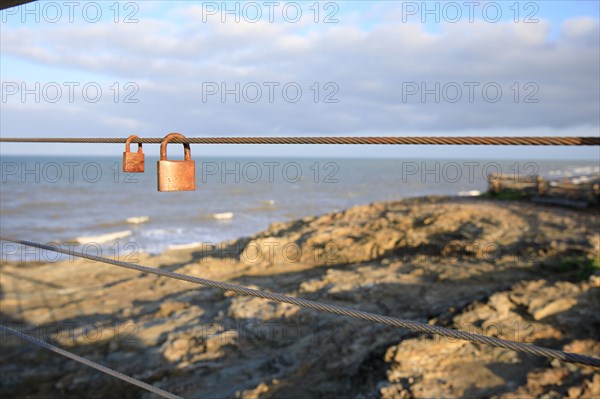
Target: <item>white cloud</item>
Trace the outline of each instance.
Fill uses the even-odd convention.
[[[142,19],[138,24],[94,24],[87,26],[31,27],[18,29],[3,27],[1,42],[3,55],[44,65],[55,67],[96,74],[104,80],[133,81],[139,84],[139,104],[116,104],[108,99],[87,107],[83,117],[70,122],[98,130],[96,134],[123,135],[125,130],[136,128],[140,135],[177,130],[191,134],[353,134],[357,133],[386,134],[419,132],[435,134],[451,131],[491,130],[519,132],[528,129],[566,129],[577,126],[588,126],[593,131],[598,129],[599,56],[598,21],[587,17],[564,21],[558,39],[550,39],[550,23],[543,20],[536,24],[495,23],[461,23],[444,25],[439,33],[429,33],[420,24],[404,24],[389,17],[379,24],[368,28],[361,25],[356,14],[351,24],[336,24],[328,26],[260,23],[221,24],[217,22],[203,23],[197,6],[177,9],[183,21]],[[51,125],[58,131],[66,126],[53,115],[26,104],[18,109],[29,111],[30,122],[22,124],[23,114],[3,105],[2,131],[37,133]],[[203,82],[226,83],[228,87],[256,82],[263,87],[263,101],[235,103],[231,94],[224,105],[215,94],[205,103],[202,97]],[[437,104],[430,93],[422,103],[420,93],[403,98],[407,85],[450,88],[455,81],[463,91],[463,98],[455,104],[443,99]],[[281,87],[288,82],[297,82],[304,94],[298,103],[288,103],[282,96]],[[488,83],[502,88],[502,99],[496,103],[487,102],[480,89]],[[279,82],[274,103],[269,102],[264,82]],[[478,83],[475,100],[469,103],[467,82]],[[340,90],[333,97],[338,103],[323,103],[325,96],[332,95],[336,86]],[[314,103],[314,82],[318,82],[319,104]],[[41,77],[21,75],[21,80],[38,81]],[[123,130],[100,131],[108,126],[122,126]],[[527,99],[537,99],[539,103],[523,103]],[[385,3],[377,3],[377,9],[385,8]],[[60,111],[60,103],[52,107]],[[324,87],[330,81],[334,86]]]
[[[579,40],[583,39],[592,42],[597,41],[599,29],[599,21],[589,17],[581,17],[577,18],[573,18],[565,21],[562,26],[562,31],[565,38],[573,40]]]

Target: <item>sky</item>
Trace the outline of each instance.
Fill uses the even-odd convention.
[[[379,135],[600,136],[600,22],[598,1],[230,1],[203,2],[183,1],[40,1],[1,12],[0,35],[0,136],[5,137],[125,137],[135,133],[142,137],[161,137],[172,131],[191,137],[214,136],[281,136]],[[191,149],[196,156],[383,157],[467,158],[600,159],[600,148],[531,147],[357,146],[195,146]],[[96,144],[0,144],[0,154],[63,155],[119,155],[124,146]],[[157,155],[159,146],[144,146],[145,152]]]

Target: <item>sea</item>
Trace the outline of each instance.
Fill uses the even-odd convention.
[[[266,229],[271,223],[288,221],[345,209],[360,204],[432,195],[474,196],[486,191],[489,173],[499,173],[526,176],[540,175],[546,178],[585,181],[600,171],[597,162],[590,160],[541,160],[537,161],[456,159],[437,160],[427,159],[402,159],[218,158],[196,161],[196,190],[188,192],[157,192],[157,158],[146,157],[145,174],[122,173],[122,159],[109,157],[1,156],[0,229],[2,234],[40,243],[59,243],[75,250],[105,250],[99,255],[131,250],[157,255],[168,249],[187,248],[209,243],[218,243],[251,235]],[[27,253],[2,241],[2,260],[38,260],[35,252]]]

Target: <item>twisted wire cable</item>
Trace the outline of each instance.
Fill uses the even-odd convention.
[[[232,291],[242,295],[252,296],[295,305],[319,311],[380,323],[402,328],[417,332],[439,335],[512,350],[573,363],[591,366],[600,368],[600,358],[541,347],[535,345],[511,341],[427,324],[415,321],[401,319],[362,311],[346,307],[287,296],[282,294],[252,289],[242,286],[180,274],[166,270],[157,269],[87,254],[54,246],[37,243],[0,235],[0,239],[23,245],[65,254],[101,262],[134,270],[166,277],[228,291]]]
[[[61,355],[104,373],[112,376],[156,394],[162,397],[172,399],[182,399],[181,397],[168,392],[164,390],[141,381],[114,370],[73,353],[60,348],[11,328],[0,324],[0,331],[6,333],[14,335],[26,341]]]
[[[302,144],[319,145],[341,144],[346,145],[516,145],[539,146],[587,146],[600,145],[600,137],[474,137],[409,137],[382,136],[376,137],[335,137],[200,137],[176,138],[170,141],[176,143],[203,144],[289,144],[298,145]],[[105,143],[112,144],[125,143],[128,138],[50,138],[0,138],[0,142],[41,143]],[[132,140],[132,143],[160,144],[162,138],[137,138]]]

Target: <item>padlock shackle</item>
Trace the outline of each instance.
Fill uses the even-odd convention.
[[[139,136],[135,135],[131,135],[127,138],[126,143],[126,152],[130,152],[130,146],[131,142],[135,139],[139,139]],[[142,153],[142,142],[138,143],[138,153]]]
[[[160,160],[167,160],[167,144],[173,139],[178,138],[185,139],[185,136],[179,133],[171,133],[166,135],[161,142],[160,155]],[[184,149],[184,160],[188,161],[191,160],[191,149],[189,143],[183,143]]]

